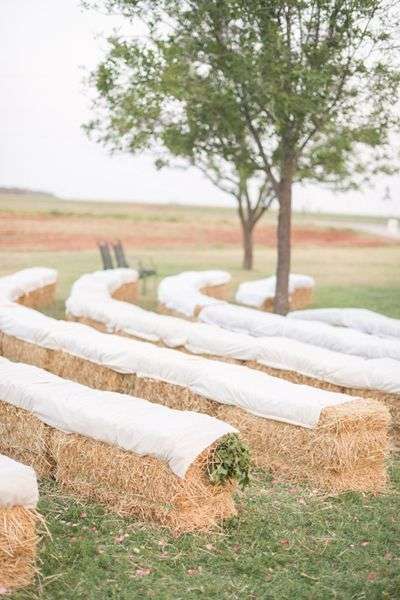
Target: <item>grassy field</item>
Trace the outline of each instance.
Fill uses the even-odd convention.
[[[153,219],[172,220],[182,220],[193,221],[193,216],[202,219],[209,219],[211,214],[213,219],[217,218],[228,219],[236,219],[236,213],[233,209],[221,207],[198,207],[170,204],[142,204],[138,202],[129,203],[125,202],[118,202],[83,200],[78,201],[66,199],[61,199],[51,196],[38,196],[2,193],[0,197],[0,211],[48,213],[59,215],[96,215],[106,217],[112,216],[123,219],[129,218],[133,220],[142,219],[152,212]],[[384,223],[386,219],[379,216],[315,213],[296,212],[294,216],[295,220],[315,223],[334,220],[342,221],[343,223],[356,221],[375,224]],[[271,221],[275,219],[274,211],[269,211],[264,218]]]
[[[312,275],[316,278],[315,307],[334,306],[360,306],[380,311],[391,316],[400,318],[400,246],[385,246],[370,249],[360,248],[295,248],[293,259],[293,271]],[[142,259],[154,261],[158,271],[158,278],[148,282],[146,292],[142,289],[141,304],[148,308],[156,308],[156,290],[158,279],[166,275],[179,272],[186,269],[209,269],[220,268],[228,270],[232,274],[233,282],[231,288],[233,294],[239,282],[252,278],[257,279],[273,272],[275,261],[275,253],[272,249],[256,247],[255,269],[250,273],[240,269],[241,253],[239,248],[222,247],[217,249],[164,250],[160,251],[143,249],[139,255]],[[56,306],[49,310],[60,319],[64,313],[64,301],[73,282],[82,274],[100,268],[100,261],[97,251],[52,252],[54,251],[14,252],[0,252],[0,275],[32,265],[43,265],[58,269],[60,278]],[[126,253],[133,266],[139,253],[132,251]]]
[[[216,532],[206,535],[185,535],[177,539],[160,527],[151,527],[135,520],[116,517],[94,504],[80,504],[62,493],[54,482],[42,481],[40,510],[45,517],[49,533],[44,532],[40,548],[40,574],[32,587],[14,594],[12,599],[87,600],[152,598],[170,600],[206,598],[219,599],[323,600],[328,599],[395,599],[400,597],[400,538],[399,531],[400,495],[400,462],[390,459],[391,483],[386,494],[377,497],[356,493],[324,496],[304,487],[279,484],[260,472],[253,473],[251,486],[238,496],[239,514]],[[367,248],[327,247],[298,247],[294,248],[293,271],[313,275],[317,282],[315,306],[364,306],[400,318],[400,247],[395,245]],[[218,247],[156,249],[143,247],[139,257],[154,260],[160,276],[186,269],[223,268],[232,272],[235,287],[240,280],[265,276],[273,271],[275,256],[273,249],[257,246],[255,270],[250,275],[240,269],[240,247],[222,244]],[[99,259],[95,250],[69,251],[20,251],[3,249],[0,253],[0,275],[32,265],[52,266],[59,270],[60,280],[56,305],[46,312],[58,317],[63,317],[65,299],[73,281],[82,273],[99,268]],[[175,218],[189,227],[192,222],[235,218],[223,209],[171,209],[164,214],[153,212],[157,220]],[[118,219],[141,219],[148,208],[117,206]],[[143,306],[155,308],[155,282],[148,285],[147,293],[140,298]],[[87,203],[83,206],[74,204],[74,210],[91,211],[98,217],[106,207]],[[24,200],[23,211],[34,211],[33,201]],[[137,250],[127,249],[132,263],[138,255]],[[45,210],[55,210],[53,199]]]

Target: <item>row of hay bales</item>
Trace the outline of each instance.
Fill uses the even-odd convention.
[[[367,400],[355,400],[289,383],[237,364],[225,365],[199,357],[190,357],[184,344],[175,344],[183,353],[128,339],[105,335],[81,324],[58,321],[14,303],[36,306],[51,299],[55,284],[28,269],[31,283],[10,295],[10,281],[2,288],[0,280],[0,353],[6,358],[1,361],[0,425],[4,433],[0,442],[0,451],[35,466],[40,474],[53,476],[68,490],[78,497],[97,500],[120,514],[133,514],[168,525],[176,532],[210,528],[223,518],[235,513],[233,494],[238,481],[243,485],[247,482],[248,453],[237,435],[236,427],[249,443],[256,463],[288,481],[307,481],[314,486],[332,491],[349,489],[379,491],[384,489],[387,478],[385,463],[388,447],[388,412],[382,404]],[[110,283],[105,287],[101,277],[88,276],[74,287],[74,292],[97,310],[96,315],[74,315],[69,302],[69,316],[124,335],[144,339],[145,335],[125,331],[106,317],[111,303],[118,303],[118,311],[138,308],[126,304],[125,300],[134,301],[137,294],[137,279],[128,269],[105,273]],[[179,375],[190,367],[197,372],[198,382]],[[116,392],[129,392],[129,396],[90,389],[65,379],[78,381],[91,387]],[[190,428],[179,426],[190,414]],[[138,415],[144,411],[149,417],[138,422]],[[172,442],[177,439],[183,439],[182,449]],[[178,463],[183,461],[187,468],[179,471]],[[187,409],[209,414],[186,413]],[[12,363],[8,359],[37,366]],[[304,422],[297,425],[294,415]],[[186,323],[193,328],[202,324]]]
[[[214,270],[210,271],[187,271],[165,279],[159,286],[160,309],[169,313],[171,312],[175,314],[184,313],[187,318],[192,318],[197,316],[202,307],[216,303],[209,300],[209,297],[223,302],[228,298],[231,279],[230,274],[224,271]],[[240,284],[235,294],[236,303],[258,308],[264,311],[272,311],[274,305],[276,285],[276,277],[272,276],[264,279],[245,282]],[[304,308],[312,302],[315,280],[310,276],[295,274],[290,274],[289,281],[289,302],[291,310],[296,310]],[[179,289],[179,293],[171,300],[170,289],[171,283]],[[191,304],[197,299],[198,303]]]
[[[39,368],[0,358],[0,449],[6,456],[0,455],[0,594],[28,585],[36,572],[37,524],[40,519],[36,509],[38,493],[34,466],[40,476],[54,476],[60,484],[77,497],[97,500],[120,514],[137,516],[166,524],[175,532],[208,529],[224,518],[236,513],[233,496],[237,483],[244,485],[248,477],[249,460],[248,451],[241,443],[233,427],[206,415],[173,410],[135,398],[94,390],[59,378]],[[0,280],[0,303],[5,314],[17,307],[35,317],[41,314],[13,303],[21,298],[24,304],[39,306],[50,302],[55,290],[54,271],[43,269],[35,269]],[[19,463],[9,457],[24,461]]]
[[[209,529],[222,518],[236,514],[232,494],[240,474],[244,482],[247,476],[246,449],[241,445],[234,428],[212,417],[186,411],[176,411],[141,399],[112,392],[95,390],[61,378],[37,367],[0,358],[0,419],[4,433],[0,442],[1,451],[9,456],[20,456],[26,464],[34,466],[40,476],[52,476],[67,490],[79,498],[96,500],[121,515],[133,515],[167,525],[175,532]],[[221,449],[229,453],[231,460],[239,466],[218,479],[218,486],[212,483],[220,461]]]
[[[211,298],[201,292],[206,282],[210,289],[212,281],[220,281],[224,274],[229,282],[230,276],[226,272],[205,271],[203,272],[186,272],[164,278],[161,282],[158,289],[159,312],[202,322],[233,331],[247,334],[256,337],[282,337],[341,353],[369,358],[400,360],[400,345],[398,337],[384,334],[387,329],[397,331],[399,326],[396,321],[374,312],[372,318],[368,314],[351,320],[355,328],[331,325],[320,320],[296,318],[296,311],[287,317],[229,303],[220,298]],[[375,332],[374,336],[365,332],[366,330]],[[374,324],[371,330],[372,319]]]
[[[160,346],[177,349],[181,351],[227,362],[243,365],[286,380],[352,396],[382,401],[391,409],[393,435],[398,445],[400,432],[400,363],[389,359],[369,359],[357,356],[351,356],[281,337],[257,337],[224,329],[216,326],[152,312],[123,301],[121,294],[115,299],[123,279],[125,288],[130,284],[129,299],[134,298],[137,293],[137,273],[132,269],[97,272],[84,275],[73,285],[70,295],[66,302],[67,318],[84,323],[104,332],[109,332],[139,340],[152,342]]]
[[[254,461],[258,466],[272,470],[276,476],[286,480],[307,481],[314,486],[332,491],[347,489],[381,490],[386,484],[385,457],[388,445],[387,436],[388,413],[381,404],[367,400],[350,400],[348,396],[296,385],[241,366],[221,363],[136,341],[103,334],[77,323],[60,322],[15,304],[12,308],[0,309],[1,346],[3,355],[11,359],[35,364],[61,376],[96,388],[124,392],[178,409],[205,412],[238,428],[251,448]],[[96,283],[91,289],[99,289]]]
[[[315,280],[310,276],[290,273],[289,278],[289,299],[290,309],[289,318],[322,323],[352,330],[384,338],[400,338],[400,320],[386,316],[371,310],[360,308],[334,308],[304,309],[312,302],[315,285]],[[190,317],[198,313],[206,306],[216,304],[210,301],[209,296],[221,301],[226,301],[229,296],[229,284],[231,280],[230,274],[224,271],[191,271],[168,277],[159,286],[159,300],[162,307],[167,310],[171,309]],[[276,276],[271,276],[263,279],[247,281],[240,284],[235,294],[235,301],[239,304],[268,312],[273,310],[276,288]],[[181,294],[176,291],[182,291],[185,301],[181,301]]]

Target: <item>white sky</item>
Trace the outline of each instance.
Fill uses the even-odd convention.
[[[230,204],[228,197],[213,186],[195,170],[184,171],[164,170],[159,172],[154,168],[151,157],[110,156],[105,149],[88,140],[80,126],[87,120],[89,103],[82,82],[85,71],[94,67],[101,56],[104,44],[98,35],[110,33],[122,23],[118,18],[81,10],[79,0],[0,0],[0,186],[17,186],[51,191],[62,197],[209,204]],[[313,187],[297,189],[295,193],[295,207],[300,208],[338,212],[344,212],[400,214],[400,176],[384,180],[377,180],[375,190],[367,189],[361,194],[334,194],[321,188]],[[382,198],[387,184],[391,191],[392,201],[383,203]]]

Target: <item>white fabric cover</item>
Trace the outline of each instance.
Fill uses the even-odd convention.
[[[267,366],[296,372],[341,386],[364,389],[374,389],[394,393],[400,393],[400,363],[390,359],[368,359],[361,357],[347,355],[282,337],[256,338],[247,334],[228,331],[217,326],[191,321],[147,311],[137,306],[112,299],[107,291],[109,285],[99,292],[99,298],[92,297],[85,293],[85,288],[79,279],[72,289],[71,294],[67,301],[68,312],[75,317],[88,317],[104,324],[109,332],[123,332],[148,341],[160,342],[170,347],[183,347],[193,353],[226,357],[242,360],[252,360]],[[90,288],[90,275],[84,275],[85,282]],[[106,271],[108,280],[113,279],[113,271]]]
[[[276,284],[276,276],[273,276],[259,280],[244,282],[240,284],[235,296],[236,301],[241,304],[256,307],[261,307],[266,300],[273,299],[275,296]],[[315,280],[309,276],[298,274],[290,274],[289,281],[289,295],[294,293],[296,289],[305,288],[313,288],[315,284]]]
[[[6,276],[0,278],[0,302],[9,301],[15,301],[23,295],[43,287],[56,283],[57,279],[57,270],[41,267],[34,267],[32,268],[24,269],[10,275]]]
[[[367,358],[391,358],[395,360],[400,360],[400,342],[393,339],[381,338],[345,328],[339,328],[316,321],[301,321],[266,312],[262,312],[249,308],[236,306],[227,303],[219,306],[209,306],[202,309],[199,315],[199,320],[206,323],[216,325],[229,330],[248,334],[257,337],[265,337],[274,336],[285,337],[346,354],[360,356]]]
[[[218,304],[224,304],[224,301],[213,298],[198,291],[203,287],[223,285],[230,282],[231,277],[228,272],[216,270],[209,271],[189,271],[183,272],[177,275],[167,277],[162,280],[158,287],[158,298],[159,302],[171,310],[177,311],[189,317],[194,316],[196,307],[201,307]]]
[[[22,506],[28,508],[36,508],[39,497],[37,481],[35,471],[30,467],[2,455],[0,455],[0,506],[5,507]]]
[[[107,298],[120,287],[125,284],[136,282],[139,276],[137,270],[126,268],[119,268],[117,269],[113,269],[93,272],[93,273],[83,275],[76,281],[73,287],[77,293],[82,293],[94,295],[99,299],[102,297]]]
[[[6,334],[45,347],[64,351],[123,373],[135,373],[140,376],[164,381],[188,388],[194,392],[222,404],[230,404],[240,407],[256,415],[306,427],[314,427],[318,422],[321,411],[326,407],[350,401],[348,396],[329,392],[306,386],[300,386],[242,366],[228,364],[190,355],[144,342],[101,333],[90,327],[77,323],[58,321],[42,315],[30,309],[15,304],[7,307],[0,306],[0,330]]]
[[[29,411],[42,421],[50,426],[68,433],[75,433],[104,442],[141,455],[150,455],[167,462],[174,473],[182,479],[190,466],[202,452],[217,440],[228,433],[237,432],[234,427],[208,415],[187,411],[179,411],[141,399],[122,394],[96,390],[61,378],[36,367],[20,363],[14,363],[0,357],[0,399],[18,407]]]
[[[366,309],[352,308],[328,308],[324,309],[314,309],[294,311],[288,315],[290,318],[295,319],[319,321],[331,325],[351,328],[365,333],[382,337],[389,337],[400,338],[400,319],[391,318],[374,311]]]

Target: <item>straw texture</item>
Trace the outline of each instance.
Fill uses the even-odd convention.
[[[122,301],[133,303],[137,302],[138,297],[139,293],[139,281],[131,282],[122,285],[111,294],[112,298]]]
[[[186,532],[208,530],[214,527],[223,519],[236,514],[232,494],[236,486],[232,481],[223,486],[213,485],[207,479],[207,464],[212,460],[213,454],[220,441],[216,442],[212,447],[204,451],[187,472],[185,479],[180,479],[174,475],[166,463],[153,457],[137,455],[103,443],[77,435],[67,435],[59,431],[55,431],[51,442],[53,455],[57,464],[56,479],[66,490],[72,492],[78,498],[94,500],[104,505],[109,509],[123,516],[134,516],[146,521],[153,521],[169,527],[174,533],[179,534]]]
[[[308,306],[312,303],[313,299],[313,295],[314,289],[313,287],[296,288],[291,296],[291,300],[290,304],[291,306],[291,310],[296,310],[304,308]]]
[[[10,591],[30,584],[35,574],[35,563],[37,544],[38,540],[36,530],[37,523],[39,519],[38,514],[33,510],[18,506],[19,507],[0,507],[0,588]]]
[[[230,286],[229,282],[224,284],[211,286],[206,286],[199,289],[199,292],[208,296],[215,298],[219,300],[228,300],[230,293]],[[164,305],[163,303],[159,302],[157,309],[160,314],[163,314],[176,317],[183,318],[190,321],[196,321],[199,314],[203,307],[202,305],[195,306],[192,317],[191,317],[173,309],[171,309]]]
[[[294,290],[290,295],[289,302],[290,306],[290,310],[298,310],[304,308],[308,306],[312,303],[313,297],[313,287],[299,287]],[[267,298],[259,308],[264,311],[271,312],[274,310],[274,298]]]
[[[196,321],[199,314],[203,307],[198,305],[195,307],[192,318],[179,311],[174,310],[169,308],[162,303],[158,303],[157,310],[158,313],[176,317],[184,319],[190,321]]]
[[[54,463],[49,453],[49,449],[50,428],[27,410],[14,406],[0,399],[0,453],[32,467],[39,477],[48,477],[54,472]]]
[[[389,448],[388,431],[390,416],[385,406],[377,402],[356,400],[324,410],[316,429],[308,429],[254,416],[237,407],[225,406],[197,395],[179,386],[146,378],[139,378],[134,374],[122,374],[63,352],[52,351],[52,358],[46,368],[54,373],[94,388],[128,393],[153,402],[164,404],[172,408],[204,412],[227,422],[238,428],[249,445],[256,464],[264,468],[272,469],[276,476],[284,480],[308,482],[312,486],[329,491],[358,490],[377,492],[384,489],[386,482],[385,458]],[[8,346],[12,343],[17,347],[21,342],[11,337]]]
[[[389,425],[390,433],[396,446],[400,446],[400,396],[397,394],[384,392],[380,390],[352,388],[341,386],[317,379],[297,372],[274,368],[263,365],[255,361],[245,361],[244,364],[250,368],[262,371],[270,375],[285,379],[294,383],[308,385],[329,391],[347,394],[350,396],[378,401],[384,404],[390,410],[391,418]]]
[[[52,350],[30,343],[2,333],[0,333],[0,351],[3,356],[13,361],[25,363],[47,369],[47,366],[52,359]]]
[[[250,445],[253,458],[260,468],[269,468],[278,480],[298,482],[305,481],[317,488],[337,492],[348,490],[379,492],[385,489],[387,482],[385,462],[388,451],[388,437],[387,433],[389,414],[382,404],[371,401],[353,400],[348,403],[324,409],[317,428],[311,430],[283,423],[258,418],[238,408],[222,405],[216,416],[240,429],[242,439]]]
[[[400,396],[397,394],[389,393],[379,390],[351,388],[334,384],[295,372],[266,366],[256,361],[245,361],[228,357],[224,357],[219,355],[203,354],[204,358],[222,361],[227,363],[243,365],[292,382],[293,383],[308,385],[329,391],[347,394],[354,397],[375,400],[383,403],[389,408],[392,418],[389,425],[392,441],[395,447],[400,447]],[[89,318],[78,318],[73,319],[93,327],[103,332],[107,332],[104,324]],[[115,334],[134,339],[138,341],[143,341],[143,339],[117,330]],[[190,352],[183,346],[174,349],[190,354]],[[163,347],[168,347],[159,340],[156,345]],[[181,406],[172,406],[175,408],[185,408]],[[135,395],[141,396],[140,392]],[[211,409],[207,408],[206,412]],[[210,412],[209,414],[217,415]],[[157,398],[153,400],[157,402]]]
[[[84,436],[63,433],[44,424],[28,411],[0,401],[0,452],[33,467],[40,477],[52,475],[77,498],[96,500],[118,514],[134,516],[166,525],[178,534],[188,531],[211,529],[223,518],[237,514],[232,495],[237,486],[236,481],[230,480],[221,485],[215,485],[210,482],[208,473],[215,461],[215,454],[226,436],[218,440],[201,454],[188,470],[184,479],[177,477],[166,462],[153,457],[141,456]]]
[[[24,294],[15,301],[20,304],[28,307],[33,308],[43,307],[49,305],[54,302],[55,293],[56,289],[56,283],[55,283],[39,288],[28,293]]]
[[[220,300],[228,300],[230,293],[230,286],[228,282],[224,284],[210,286],[206,286],[199,289],[200,294],[201,293]]]

